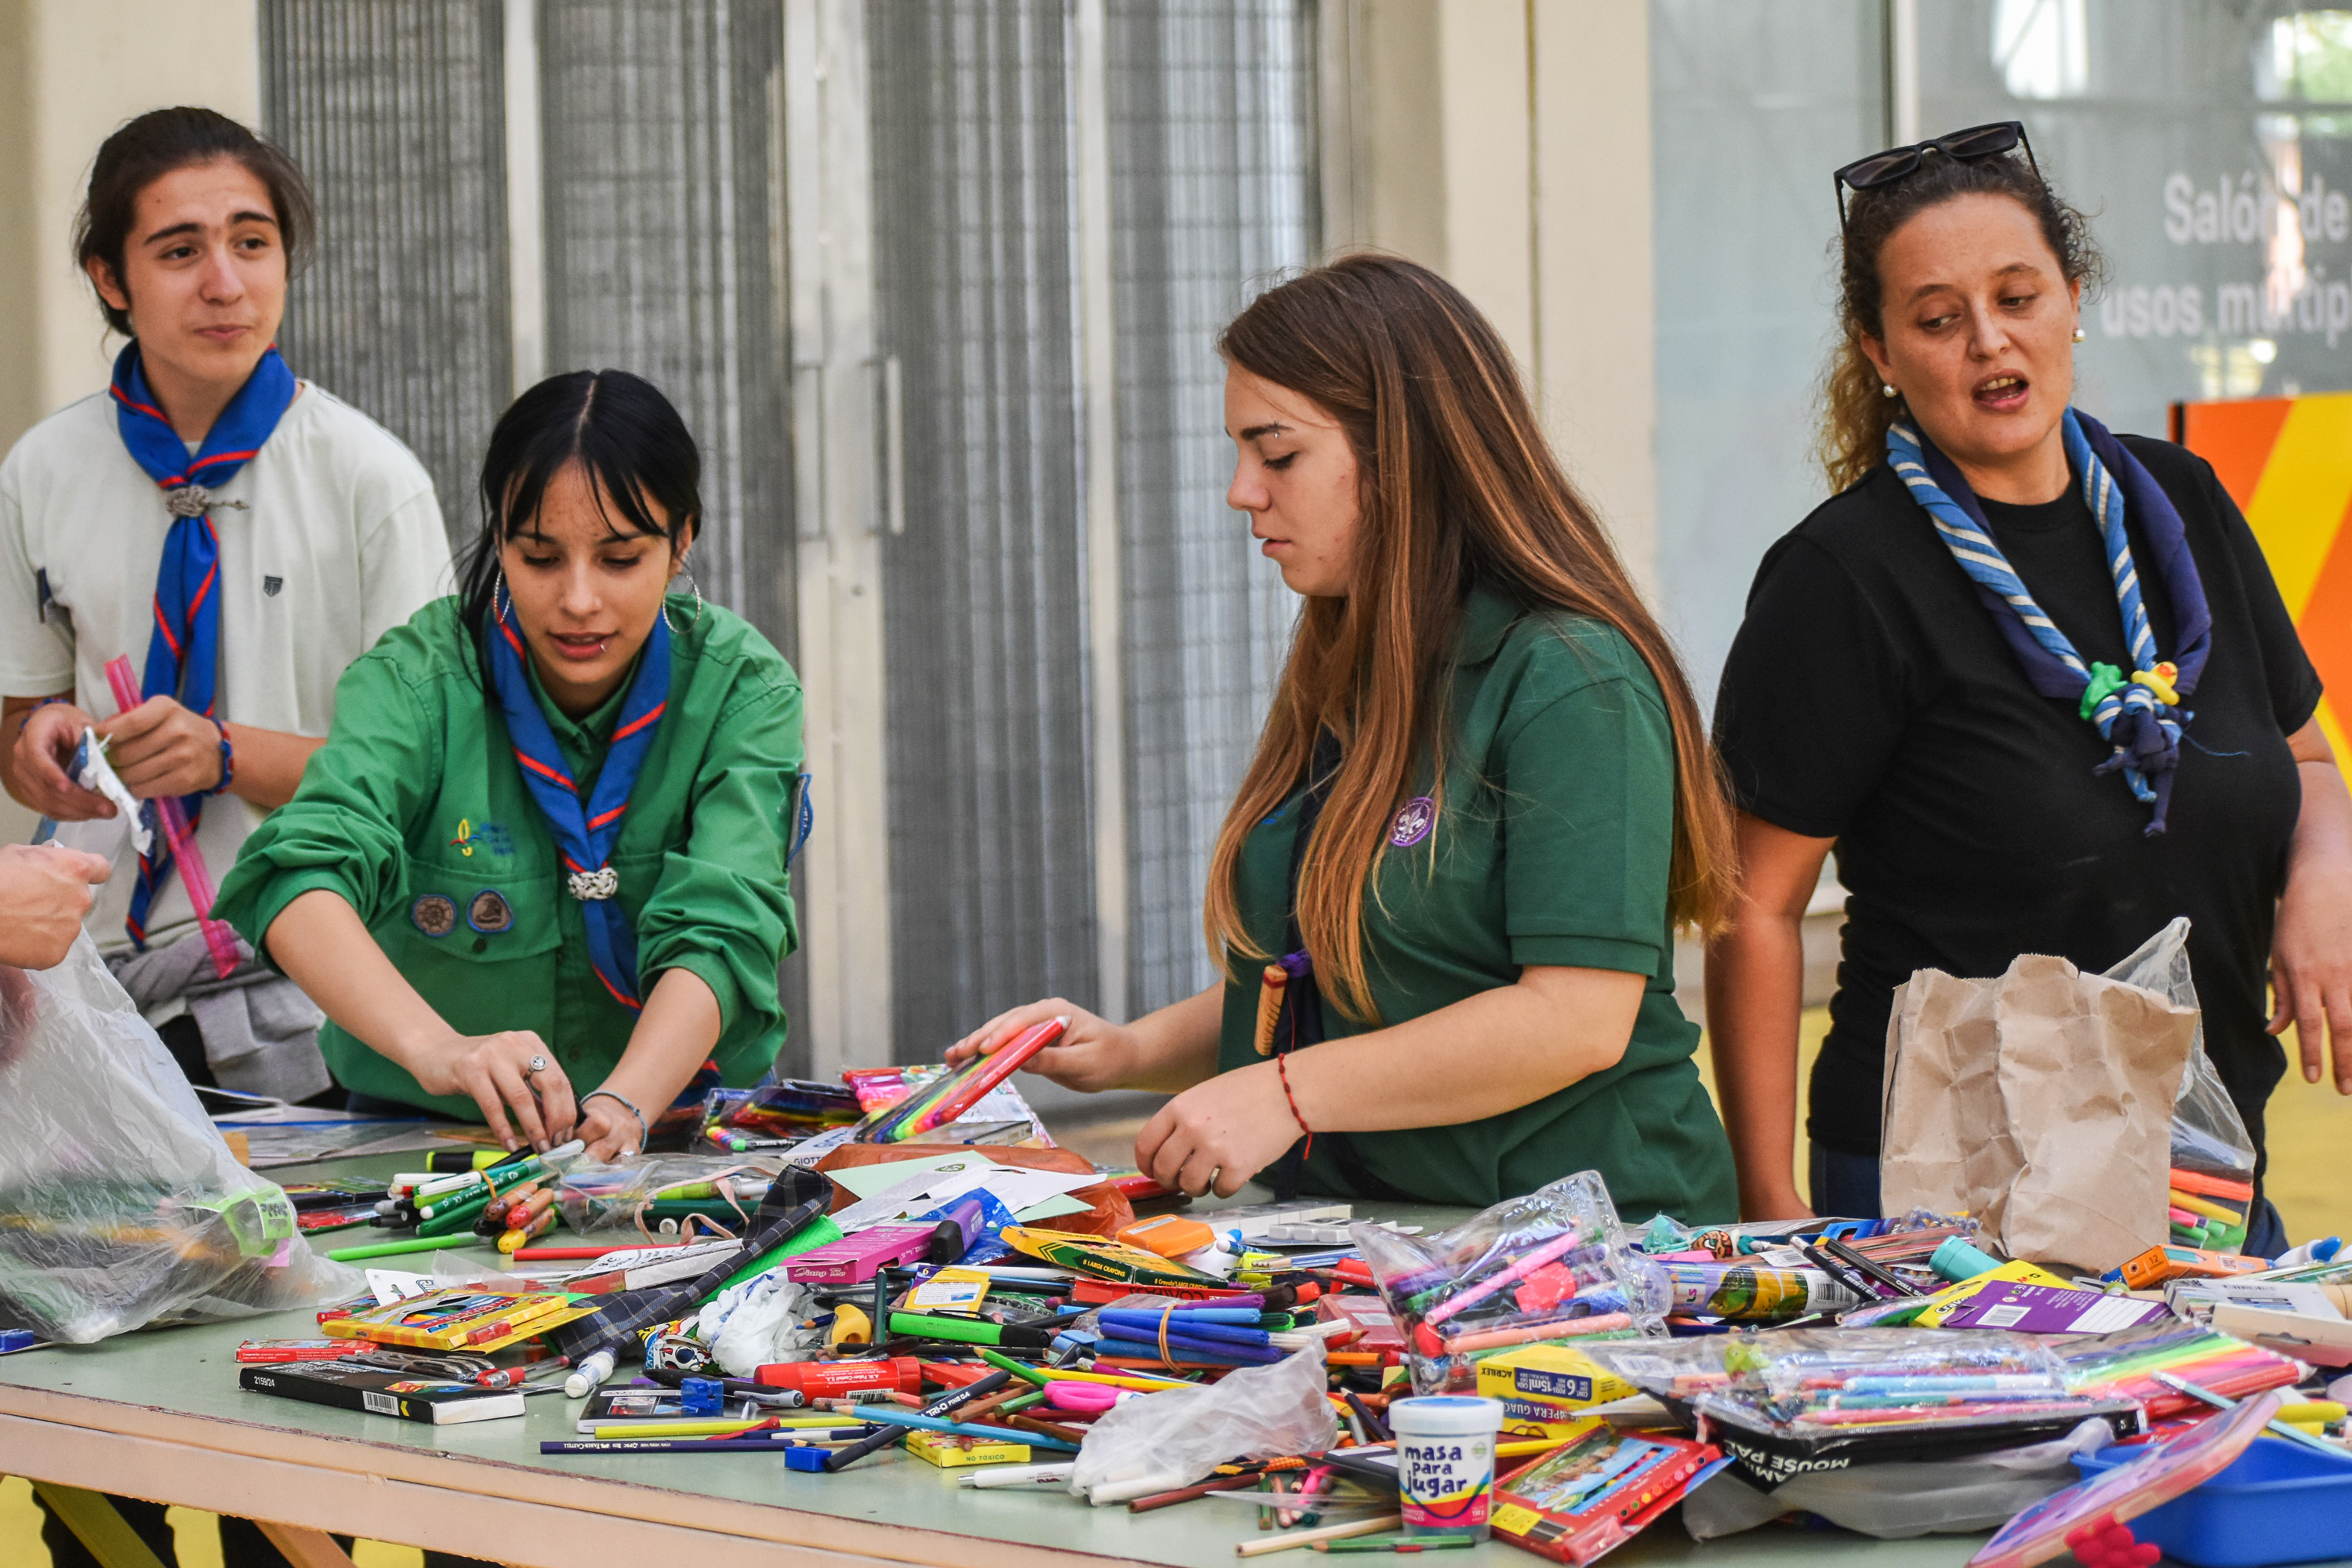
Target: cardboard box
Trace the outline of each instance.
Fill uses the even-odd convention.
[[[1557,1342],[1539,1342],[1502,1352],[1477,1363],[1477,1394],[1503,1402],[1505,1436],[1562,1436],[1588,1408],[1640,1393],[1635,1386],[1602,1367],[1582,1352]]]
[[[1002,1463],[1028,1463],[1033,1451],[1029,1444],[917,1429],[909,1433],[903,1446],[908,1453],[939,1468],[958,1468]]]

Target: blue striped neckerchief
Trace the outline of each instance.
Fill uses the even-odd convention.
[[[1972,581],[2037,692],[2078,702],[2078,711],[2113,748],[2095,773],[2122,772],[2137,798],[2154,806],[2147,835],[2163,834],[2184,726],[2194,716],[2178,704],[2195,690],[2210,650],[2210,609],[2178,510],[2147,469],[2097,420],[2069,407],[2061,423],[2066,457],[2102,531],[2133,672],[2128,678],[2107,663],[2087,663],[2036,602],[1995,542],[1977,499],[1956,466],[1930,442],[1900,421],[1885,436],[1890,464],[1927,513],[1956,562]],[[2180,647],[2168,670],[2158,657],[2125,523],[2127,505],[2137,515],[2174,613]]]
[[[490,678],[505,718],[521,775],[549,826],[566,869],[565,889],[583,903],[592,967],[614,1000],[634,1013],[641,1008],[634,929],[618,898],[618,875],[608,866],[634,786],[652,746],[664,710],[671,676],[669,632],[664,615],[656,614],[589,799],[583,804],[556,738],[532,691],[527,667],[529,655],[515,622],[510,595],[494,595],[492,634],[486,637]]]
[[[264,447],[296,395],[297,381],[273,344],[215,421],[193,458],[156,401],[144,376],[139,344],[134,340],[117,356],[110,390],[116,405],[118,431],[131,458],[161,489],[172,520],[165,537],[153,602],[153,620],[141,682],[143,698],[171,697],[193,712],[216,721],[220,631],[219,538],[210,515],[215,496]],[[135,946],[143,951],[151,903],[173,868],[173,858],[159,832],[149,854],[142,856],[125,924]],[[201,820],[204,793],[181,798],[192,833]]]

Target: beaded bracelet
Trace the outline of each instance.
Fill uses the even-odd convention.
[[[1288,1081],[1286,1068],[1287,1052],[1276,1057],[1278,1073],[1285,1095],[1295,1120],[1302,1132],[1306,1134],[1306,1143],[1301,1154],[1302,1160],[1310,1157],[1314,1131],[1306,1122],[1297,1107],[1294,1094]]]
[[[207,795],[216,795],[229,790],[234,775],[234,756],[231,742],[224,722],[214,719],[219,738],[218,742],[222,774],[217,784],[210,789],[201,792]]]

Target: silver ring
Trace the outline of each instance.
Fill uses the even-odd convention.
[[[530,1058],[526,1068],[526,1076],[535,1075],[547,1069],[550,1064],[544,1056],[535,1054]]]

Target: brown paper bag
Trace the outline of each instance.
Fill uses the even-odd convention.
[[[2198,1012],[2138,986],[2080,972],[2063,958],[2028,954],[1995,980],[1960,980],[1937,970],[1920,970],[1894,994],[1884,1087],[1881,1174],[1883,1212],[1897,1215],[1915,1206],[1974,1215],[2011,1257],[2102,1272],[2166,1240],[2170,1120],[2184,1066],[2197,1033]]]

